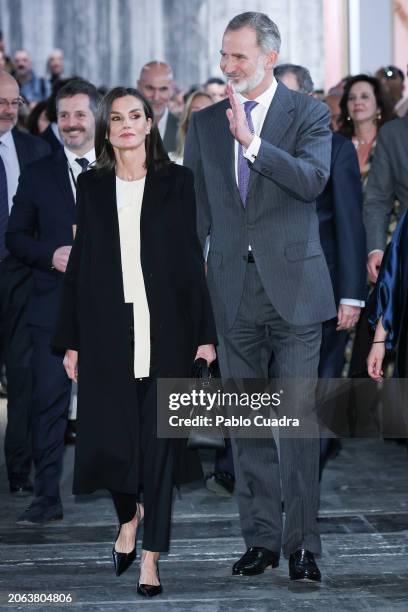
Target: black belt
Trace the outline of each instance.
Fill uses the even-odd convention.
[[[247,258],[246,256],[247,263],[255,263],[255,259],[252,251],[248,251]]]

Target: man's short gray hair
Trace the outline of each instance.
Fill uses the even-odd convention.
[[[258,12],[245,12],[234,17],[227,25],[226,30],[237,30],[246,27],[250,27],[255,31],[258,45],[264,53],[268,53],[272,51],[279,53],[281,42],[281,37],[278,27],[266,14]]]
[[[296,79],[298,84],[298,88],[299,92],[309,95],[314,91],[314,84],[308,69],[302,66],[288,63],[274,67],[274,74],[277,80],[281,79],[284,75],[289,73],[294,75]]]

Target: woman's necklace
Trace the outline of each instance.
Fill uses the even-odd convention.
[[[359,146],[362,145],[366,145],[371,144],[374,140],[374,138],[373,138],[369,140],[364,140],[356,139]]]
[[[354,139],[358,146],[363,145],[367,145],[372,144],[375,139],[376,135],[375,133],[374,136],[372,138],[366,139],[361,139],[356,135],[355,134]]]

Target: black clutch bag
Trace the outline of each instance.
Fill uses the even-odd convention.
[[[192,409],[190,416],[192,418],[197,416],[211,416],[213,423],[211,426],[192,426],[187,442],[187,448],[194,450],[199,449],[206,449],[223,450],[225,447],[225,440],[222,427],[215,424],[215,417],[218,411],[216,406],[209,415],[205,406],[197,406]],[[198,390],[210,391],[212,379],[219,378],[219,372],[215,361],[209,367],[205,359],[200,358],[195,361],[192,370],[192,377],[195,381],[194,388]]]

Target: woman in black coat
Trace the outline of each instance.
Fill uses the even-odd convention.
[[[66,350],[64,364],[69,377],[78,381],[78,428],[73,490],[76,495],[104,488],[111,492],[121,526],[113,550],[116,571],[119,576],[135,558],[136,529],[144,514],[144,531],[138,592],[149,597],[162,591],[156,565],[161,551],[168,551],[173,484],[189,479],[182,470],[193,463],[181,442],[156,437],[156,382],[159,377],[189,377],[194,359],[200,357],[210,362],[215,359],[216,332],[205,278],[203,259],[196,232],[194,187],[192,173],[185,168],[171,164],[165,151],[149,104],[138,91],[130,88],[115,88],[103,98],[98,114],[96,132],[96,168],[81,175],[78,181],[76,237],[67,268],[60,313],[54,340],[54,345]]]

